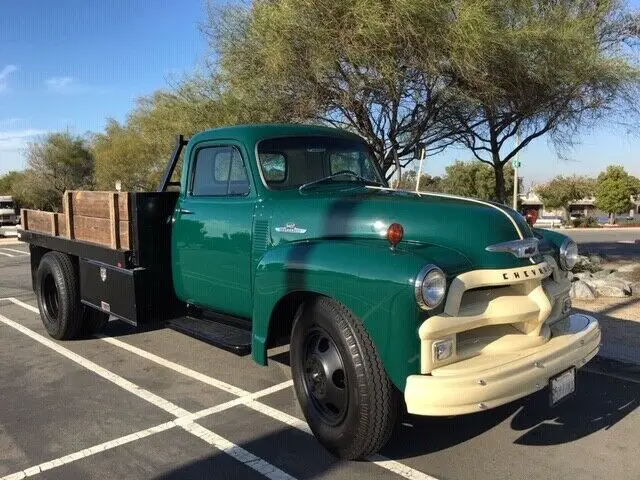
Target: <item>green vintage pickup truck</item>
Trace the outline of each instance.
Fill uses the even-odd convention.
[[[409,413],[436,416],[465,414],[490,409],[547,388],[552,405],[568,397],[575,389],[575,372],[598,353],[601,333],[596,319],[571,312],[568,273],[578,259],[574,241],[556,232],[532,229],[521,215],[504,205],[443,194],[401,191],[389,188],[366,143],[353,133],[323,127],[292,125],[255,125],[221,128],[200,133],[188,141],[181,139],[157,192],[128,194],[129,247],[116,249],[54,234],[23,230],[20,237],[31,245],[33,282],[45,326],[54,338],[71,338],[100,330],[110,315],[137,325],[155,321],[240,354],[251,354],[255,361],[266,366],[268,348],[290,342],[290,363],[297,397],[312,431],[325,447],[341,458],[354,459],[376,452],[388,441],[402,399]],[[184,152],[179,191],[171,191],[173,171]]]

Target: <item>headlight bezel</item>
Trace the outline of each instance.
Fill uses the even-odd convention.
[[[567,237],[562,243],[559,250],[559,261],[560,265],[563,270],[568,271],[572,270],[575,266],[578,260],[578,248],[577,243],[573,240],[571,238]],[[571,247],[575,247],[575,258],[572,264],[568,261],[568,254]]]
[[[442,270],[437,266],[433,264],[426,264],[420,271],[416,277],[414,284],[414,291],[416,300],[419,306],[422,310],[429,311],[434,309],[441,305],[445,298],[447,291],[446,276]],[[435,274],[441,276],[440,278],[444,283],[440,297],[435,303],[429,303],[423,294],[424,283],[428,278],[429,276]]]

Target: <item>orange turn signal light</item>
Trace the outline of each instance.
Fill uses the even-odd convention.
[[[387,234],[387,238],[393,247],[398,244],[402,239],[404,234],[404,230],[402,225],[398,223],[393,223],[388,227]]]

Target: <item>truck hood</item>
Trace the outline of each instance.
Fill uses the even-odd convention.
[[[503,242],[533,237],[533,232],[522,216],[510,208],[494,203],[447,195],[356,187],[349,189],[318,189],[300,194],[296,191],[276,193],[259,208],[258,217],[269,218],[272,245],[286,242],[333,238],[344,238],[376,240],[386,242],[386,230],[391,223],[400,223],[404,229],[404,237],[398,250],[412,250],[428,259],[436,246],[455,251],[467,260],[468,268],[506,268],[531,265],[530,259],[520,259],[509,253],[485,251],[487,246]]]

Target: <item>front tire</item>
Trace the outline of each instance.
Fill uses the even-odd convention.
[[[316,437],[323,446],[339,458],[353,460],[375,453],[386,444],[393,430],[397,414],[398,396],[382,365],[374,344],[361,323],[346,307],[326,297],[320,297],[311,304],[306,306],[293,325],[290,352],[292,374],[297,397],[308,424]]]

